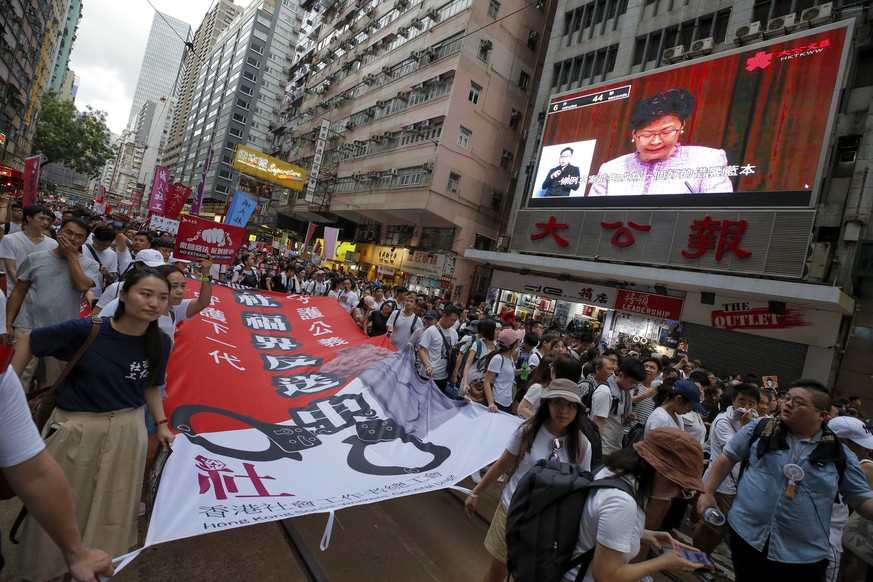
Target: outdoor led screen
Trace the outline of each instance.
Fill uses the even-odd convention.
[[[560,94],[550,99],[539,159],[530,184],[528,207],[725,207],[810,207],[823,172],[825,147],[828,142],[851,33],[851,23],[842,23],[808,30],[706,58]]]

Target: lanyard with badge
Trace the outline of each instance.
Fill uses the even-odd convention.
[[[793,449],[793,458],[791,463],[787,463],[783,468],[783,474],[788,480],[785,496],[789,499],[793,499],[796,492],[796,484],[801,482],[804,478],[804,470],[797,463],[802,453],[812,444],[811,441],[806,443],[802,448],[798,448],[799,442],[797,438],[792,435]]]

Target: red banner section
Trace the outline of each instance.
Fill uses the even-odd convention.
[[[175,256],[197,260],[211,256],[214,263],[219,264],[232,264],[238,249],[244,244],[245,236],[245,229],[218,223],[200,217],[185,215],[180,218],[179,228],[173,253]]]
[[[615,303],[615,310],[669,320],[680,320],[684,299],[655,294],[623,290],[618,290]]]
[[[23,206],[31,205],[37,203],[37,195],[41,156],[34,156],[25,159],[23,193],[23,198],[22,202]]]
[[[252,428],[241,420],[240,416],[266,423],[287,422],[290,409],[306,409],[309,403],[335,394],[368,367],[390,354],[393,349],[386,336],[368,339],[334,298],[235,290],[221,285],[214,285],[211,304],[199,316],[182,324],[176,338],[168,371],[168,398],[164,406],[169,417],[178,406],[196,403],[206,413],[196,415],[196,433]],[[188,280],[188,294],[196,296],[200,286],[199,280]]]
[[[166,218],[177,219],[185,203],[192,193],[192,189],[187,187],[177,182],[172,184],[169,188],[164,214]]]

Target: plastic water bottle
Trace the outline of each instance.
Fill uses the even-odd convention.
[[[528,360],[524,360],[522,364],[521,370],[520,377],[521,380],[525,381],[528,379],[529,371],[529,365]]]
[[[706,522],[714,526],[719,527],[725,524],[726,518],[724,514],[720,511],[713,507],[709,507],[704,513],[703,517]]]

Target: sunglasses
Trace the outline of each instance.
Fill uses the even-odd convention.
[[[559,439],[555,438],[552,442],[552,450],[548,458],[549,461],[555,461],[559,460],[559,453],[564,447],[563,442]]]

